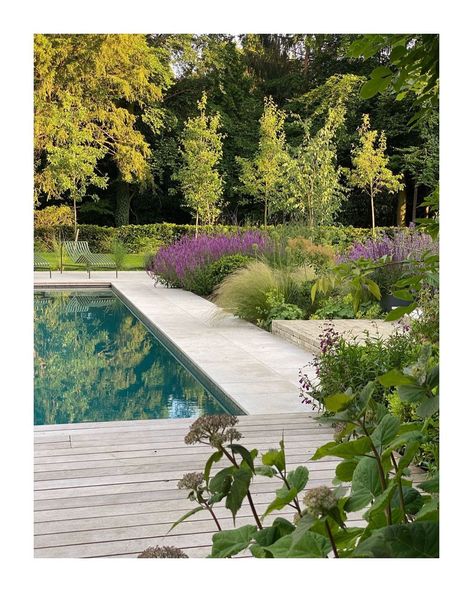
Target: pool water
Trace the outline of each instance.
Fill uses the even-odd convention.
[[[35,395],[34,412],[34,425],[164,418],[191,418],[206,414],[226,413],[232,411],[208,391],[170,352],[122,302],[111,290],[51,291],[35,292],[34,307],[35,328],[34,347]]]

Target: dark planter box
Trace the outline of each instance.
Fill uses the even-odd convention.
[[[384,312],[389,312],[395,307],[406,306],[412,303],[412,301],[403,300],[396,297],[390,294],[385,294],[381,299],[380,304]]]

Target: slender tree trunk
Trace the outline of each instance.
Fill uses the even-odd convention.
[[[264,225],[266,228],[267,224],[268,206],[268,201],[267,196],[265,196],[264,207]]]
[[[74,195],[73,199],[73,203],[74,219],[74,233],[75,239],[77,242],[77,205],[76,198]]]
[[[404,189],[398,193],[397,217],[397,226],[406,226],[406,216],[407,212],[406,208],[407,198],[406,190]]]
[[[115,216],[115,222],[117,227],[129,224],[129,220],[131,197],[130,188],[129,184],[125,182],[120,178],[117,183],[116,203]]]
[[[415,223],[417,214],[416,212],[417,208],[418,194],[418,186],[417,183],[414,187],[413,199],[412,212],[412,222]]]
[[[372,229],[373,237],[375,234],[375,215],[374,196],[372,192],[370,194],[371,204],[372,224]]]
[[[195,230],[195,235],[197,238],[198,234],[198,231],[199,215],[198,211],[196,211],[196,215]]]

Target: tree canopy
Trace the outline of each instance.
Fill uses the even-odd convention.
[[[122,34],[35,35],[35,204],[38,209],[66,202],[75,204],[79,222],[112,225],[166,221],[187,222],[195,220],[196,209],[189,206],[189,190],[182,181],[188,162],[189,126],[203,121],[198,103],[205,92],[205,121],[218,121],[219,156],[211,167],[220,187],[208,199],[218,205],[219,221],[241,224],[296,219],[318,224],[327,221],[369,226],[371,214],[359,186],[352,187],[347,200],[348,177],[338,175],[342,169],[352,169],[352,147],[356,143],[363,114],[368,114],[374,130],[384,130],[389,168],[394,175],[402,175],[412,212],[438,180],[438,153],[428,148],[428,174],[418,174],[425,166],[426,128],[430,147],[438,146],[438,36],[426,35],[277,34],[207,35]],[[378,224],[393,224],[396,219],[396,201],[385,186],[376,197]],[[345,112],[342,123],[334,125],[334,114]]]

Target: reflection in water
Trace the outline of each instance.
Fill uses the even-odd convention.
[[[196,417],[205,414],[224,413],[225,409],[204,388],[155,338],[110,291],[90,291],[84,292],[51,291],[35,293],[35,354],[34,358],[35,376],[35,425],[47,424],[177,417]]]

